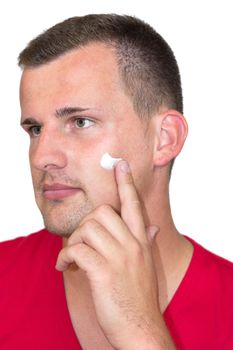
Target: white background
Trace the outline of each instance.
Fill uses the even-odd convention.
[[[232,216],[233,178],[232,157],[233,141],[232,137],[233,119],[232,105],[233,57],[233,27],[231,1],[172,1],[160,0],[139,2],[122,0],[84,1],[9,1],[0,4],[0,74],[1,122],[0,132],[1,170],[1,200],[0,241],[27,234],[39,230],[43,225],[40,215],[34,201],[27,156],[28,139],[19,126],[20,111],[18,100],[18,87],[20,72],[16,62],[18,54],[33,37],[57,22],[72,16],[93,13],[114,13],[135,15],[148,22],[166,39],[174,51],[179,64],[183,83],[185,114],[189,124],[189,136],[182,153],[176,162],[171,183],[171,199],[175,221],[179,230],[184,234],[191,236],[209,249],[233,261],[233,241]]]

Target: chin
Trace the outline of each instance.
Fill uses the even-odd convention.
[[[51,233],[64,238],[69,238],[74,231],[75,230],[68,229],[67,227],[67,229],[53,225],[54,224],[46,224],[45,222],[45,228]]]
[[[75,210],[72,208],[58,208],[47,211],[41,211],[46,229],[50,232],[62,237],[66,238],[70,237],[73,233],[79,226],[81,222],[93,209],[93,205],[87,201],[84,206],[80,207]]]

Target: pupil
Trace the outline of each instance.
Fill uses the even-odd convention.
[[[78,126],[80,126],[81,127],[85,125],[83,124],[85,124],[83,119],[78,119],[77,122]]]
[[[37,136],[40,132],[40,127],[38,126],[34,128],[34,132]]]

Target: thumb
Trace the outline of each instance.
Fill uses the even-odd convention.
[[[156,235],[159,231],[159,227],[155,225],[152,225],[148,227],[147,226],[146,231],[147,237],[150,243],[152,244],[153,241]]]

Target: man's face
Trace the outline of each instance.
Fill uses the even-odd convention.
[[[100,160],[103,154],[107,152],[114,157],[120,157],[128,160],[132,170],[136,186],[141,197],[145,202],[151,190],[153,179],[153,160],[154,134],[150,122],[139,119],[132,106],[132,102],[125,93],[119,74],[117,65],[113,51],[102,44],[92,44],[80,49],[75,50],[47,64],[34,68],[25,68],[22,77],[20,94],[23,126],[30,134],[30,148],[29,155],[34,189],[37,204],[42,213],[47,228],[51,231],[63,236],[69,236],[77,227],[79,223],[88,213],[101,204],[108,204],[120,211],[118,194],[113,171],[109,171],[100,167]]]

